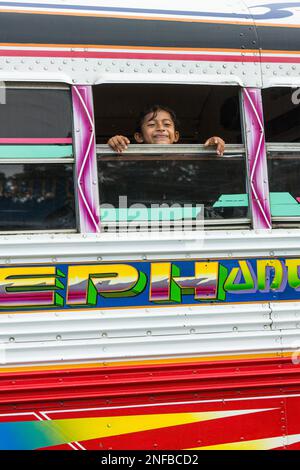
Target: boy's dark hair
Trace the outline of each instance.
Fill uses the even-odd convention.
[[[158,104],[154,104],[144,109],[140,114],[140,115],[136,124],[136,132],[141,133],[141,128],[144,120],[146,116],[147,115],[152,113],[152,118],[155,118],[159,110],[164,111],[169,113],[174,124],[175,130],[178,131],[179,127],[179,122],[174,111],[170,108],[166,106]]]

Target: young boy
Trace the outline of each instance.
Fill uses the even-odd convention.
[[[174,111],[164,106],[158,105],[153,105],[153,106],[141,113],[137,128],[134,136],[136,143],[155,144],[172,144],[177,143],[179,139],[178,122]],[[116,135],[109,139],[107,143],[116,153],[121,153],[128,148],[130,141],[127,137],[120,135]],[[210,138],[205,142],[204,146],[216,146],[217,154],[221,156],[224,154],[225,142],[219,137],[215,136]]]

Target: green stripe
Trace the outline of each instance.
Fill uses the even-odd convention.
[[[56,158],[60,158],[73,157],[73,149],[72,145],[0,145],[0,159],[33,159],[50,158],[48,159]]]

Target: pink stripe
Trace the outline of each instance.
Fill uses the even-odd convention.
[[[72,144],[72,138],[0,138],[0,144]]]
[[[261,58],[261,62],[264,63],[300,63],[300,57],[290,56],[292,57],[281,57],[265,56]]]
[[[0,55],[4,56],[33,57],[59,57],[82,58],[113,59],[137,59],[154,60],[152,59],[160,60],[179,60],[202,61],[238,62],[259,62],[260,60],[259,56],[223,55],[188,54],[180,53],[173,54],[165,53],[160,53],[118,52],[99,52],[93,51],[89,52],[69,51],[58,51],[54,50],[50,51],[18,50],[0,50]]]
[[[113,59],[124,59],[173,60],[207,61],[222,62],[240,62],[255,63],[259,62],[266,63],[300,63],[300,57],[290,56],[292,57],[270,56],[265,56],[259,57],[258,51],[253,51],[258,55],[246,56],[242,56],[241,54],[231,55],[194,54],[186,54],[182,53],[174,54],[165,53],[113,52],[93,51],[89,52],[48,50],[46,51],[36,50],[0,50],[0,56],[33,57],[47,57],[80,58]]]

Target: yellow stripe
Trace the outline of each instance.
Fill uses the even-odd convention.
[[[109,362],[87,363],[65,364],[63,365],[59,364],[36,366],[18,366],[14,367],[0,368],[0,373],[26,372],[60,370],[69,370],[98,368],[119,367],[149,366],[154,365],[176,365],[192,363],[199,364],[207,362],[220,362],[220,363],[229,361],[250,360],[276,358],[290,358],[295,353],[291,352],[275,352],[277,353],[254,354],[219,356],[212,356],[184,358],[166,359],[135,361],[136,360],[129,361]]]
[[[88,440],[98,438],[104,438],[154,430],[197,423],[236,416],[269,410],[236,410],[238,411],[183,413],[155,414],[119,416],[115,416],[88,418],[82,418],[60,419],[47,422],[49,427],[53,429],[60,436],[65,436],[65,442]]]

